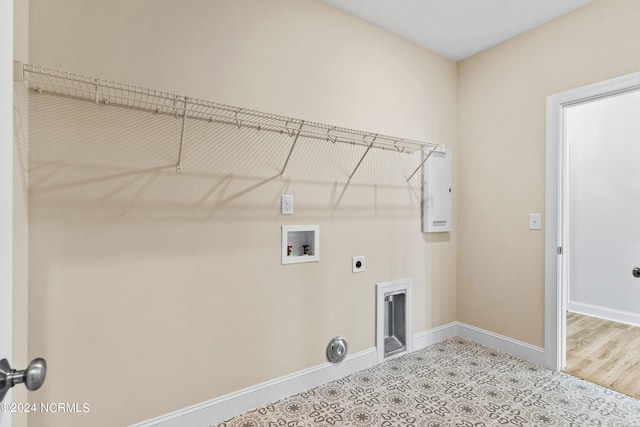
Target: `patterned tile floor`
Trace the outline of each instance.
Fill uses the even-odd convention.
[[[390,360],[363,371],[265,406],[217,424],[218,427],[299,426],[362,426],[469,427],[510,426],[602,426],[623,427],[640,426],[640,401],[562,373],[554,373],[539,365],[525,361],[461,338],[453,338],[436,345]]]

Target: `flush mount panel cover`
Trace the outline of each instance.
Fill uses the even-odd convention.
[[[446,148],[442,151],[437,151],[433,153],[423,166],[422,197],[422,232],[451,232],[452,175],[452,156],[450,148]]]

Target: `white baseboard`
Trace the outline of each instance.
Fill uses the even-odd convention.
[[[269,381],[208,401],[161,416],[132,426],[130,427],[206,427],[251,410],[263,405],[312,388],[377,364],[377,352],[375,348],[370,348],[347,357],[344,361],[338,364],[326,363]]]
[[[339,364],[326,363],[254,386],[146,421],[130,426],[132,427],[206,427],[229,418],[291,395],[307,390],[372,366],[378,363],[376,348],[371,348],[347,357],[344,361]],[[457,324],[453,322],[415,335],[413,345],[414,350],[420,349],[452,337],[456,336]]]
[[[457,322],[452,322],[414,335],[413,346],[413,351],[418,350],[454,337],[458,335]]]
[[[544,366],[545,358],[545,349],[535,346],[491,332],[486,330],[462,323],[458,323],[457,328],[458,336],[506,353]]]
[[[206,427],[272,402],[301,392],[378,364],[376,348],[371,348],[347,357],[341,364],[326,363],[251,387],[131,426],[132,427]],[[544,364],[544,350],[540,348],[478,328],[458,322],[454,322],[413,335],[413,349],[418,350],[453,337],[459,336],[496,349],[540,364]]]
[[[640,315],[633,313],[620,310],[603,307],[589,304],[569,301],[567,305],[567,310],[575,313],[603,319],[635,326],[640,326]]]

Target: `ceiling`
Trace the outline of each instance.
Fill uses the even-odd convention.
[[[594,0],[322,0],[357,17],[363,19],[450,59],[459,61],[525,32],[593,1]]]

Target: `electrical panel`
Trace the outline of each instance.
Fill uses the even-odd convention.
[[[422,232],[451,232],[452,188],[452,153],[448,147],[443,150],[435,151],[427,160],[424,164],[423,169],[422,194]]]

